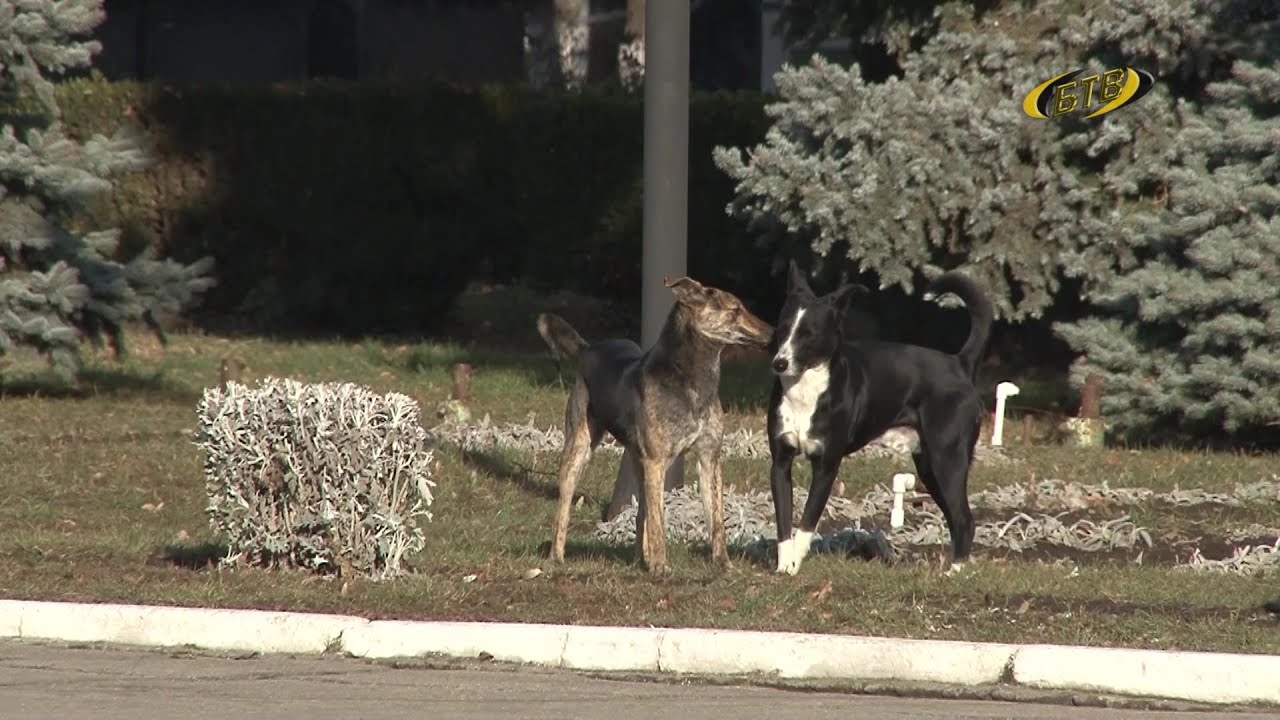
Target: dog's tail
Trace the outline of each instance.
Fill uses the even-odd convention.
[[[994,319],[994,309],[982,286],[972,279],[958,272],[947,272],[933,281],[927,291],[929,295],[938,296],[948,293],[953,293],[963,301],[970,315],[970,329],[969,336],[957,355],[971,378],[975,376],[977,367],[989,339]]]
[[[537,330],[557,359],[568,360],[575,363],[579,354],[588,344],[576,330],[564,319],[554,314],[548,313],[540,313],[537,318]]]

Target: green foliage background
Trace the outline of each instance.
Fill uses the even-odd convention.
[[[731,213],[748,224],[771,255],[812,254],[825,264],[911,291],[925,278],[962,266],[992,288],[1001,316],[1015,321],[1045,317],[1077,297],[1087,301],[1086,316],[1056,326],[1077,357],[1072,379],[1098,372],[1107,382],[1104,409],[1114,434],[1134,439],[1277,444],[1280,403],[1274,389],[1280,381],[1280,284],[1276,284],[1275,153],[1280,147],[1277,74],[1280,34],[1275,4],[1244,0],[1119,1],[1045,0],[1037,2],[809,2],[789,17],[791,34],[810,46],[832,34],[848,36],[860,62],[846,68],[815,58],[779,75],[780,99],[767,109],[773,124],[762,144],[717,150],[716,161],[738,184]],[[1091,121],[1075,116],[1047,121],[1027,118],[1020,98],[1046,78],[1080,67],[1094,73],[1124,65],[1152,71],[1158,83],[1139,103]]]

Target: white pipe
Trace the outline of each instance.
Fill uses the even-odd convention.
[[[1006,400],[1010,396],[1017,395],[1020,390],[1015,384],[1005,381],[996,385],[996,407],[994,417],[994,426],[990,445],[997,446],[1002,445],[1002,438]]]
[[[893,476],[893,505],[891,513],[891,528],[902,528],[905,519],[904,510],[904,495],[907,488],[914,486],[915,476],[910,473],[898,473]]]

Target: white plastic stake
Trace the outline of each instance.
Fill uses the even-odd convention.
[[[996,385],[996,407],[994,417],[994,426],[990,445],[997,446],[1002,445],[1002,438],[1006,401],[1008,397],[1018,394],[1020,390],[1015,384],[1005,381]]]
[[[915,476],[910,473],[898,473],[893,476],[893,506],[891,512],[891,528],[901,528],[905,522],[904,505],[904,495],[908,487],[914,487]]]

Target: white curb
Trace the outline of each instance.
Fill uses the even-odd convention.
[[[563,667],[582,670],[649,671],[656,672],[662,669],[660,665],[660,650],[662,630],[649,628],[617,627],[574,626],[568,628],[568,636],[561,663]]]
[[[271,653],[316,653],[339,651],[358,657],[375,659],[437,655],[465,658],[490,657],[496,660],[584,670],[637,671],[695,674],[764,674],[787,678],[888,680],[968,685],[1009,683],[1042,689],[1079,690],[1215,703],[1280,703],[1280,656],[1162,651],[1043,645],[1022,645],[753,631],[551,625],[547,624],[379,621],[350,616],[241,610],[0,600],[0,638],[129,644],[157,647],[190,646],[213,650]]]
[[[564,653],[568,628],[563,626],[507,623],[424,622],[405,621],[374,621],[347,630],[342,636],[342,649],[353,656],[374,659],[436,655],[472,658],[487,654],[497,661],[559,666]]]
[[[21,631],[23,607],[31,603],[22,601],[6,600],[0,599],[0,638],[19,638],[23,635]]]
[[[363,618],[332,615],[221,609],[0,600],[0,626],[10,637],[78,642],[104,642],[165,647],[187,645],[216,650],[274,653],[320,653],[331,647],[345,630],[369,622]]]
[[[791,633],[689,629],[666,630],[661,651],[662,671],[691,673],[765,673],[787,678],[854,678],[870,680],[900,680],[971,685],[1002,682],[1017,645]]]
[[[1280,702],[1280,656],[1041,645],[1019,647],[1014,658],[1012,679],[1019,684],[1042,688],[1072,688],[1121,694],[1131,694],[1212,703]]]

